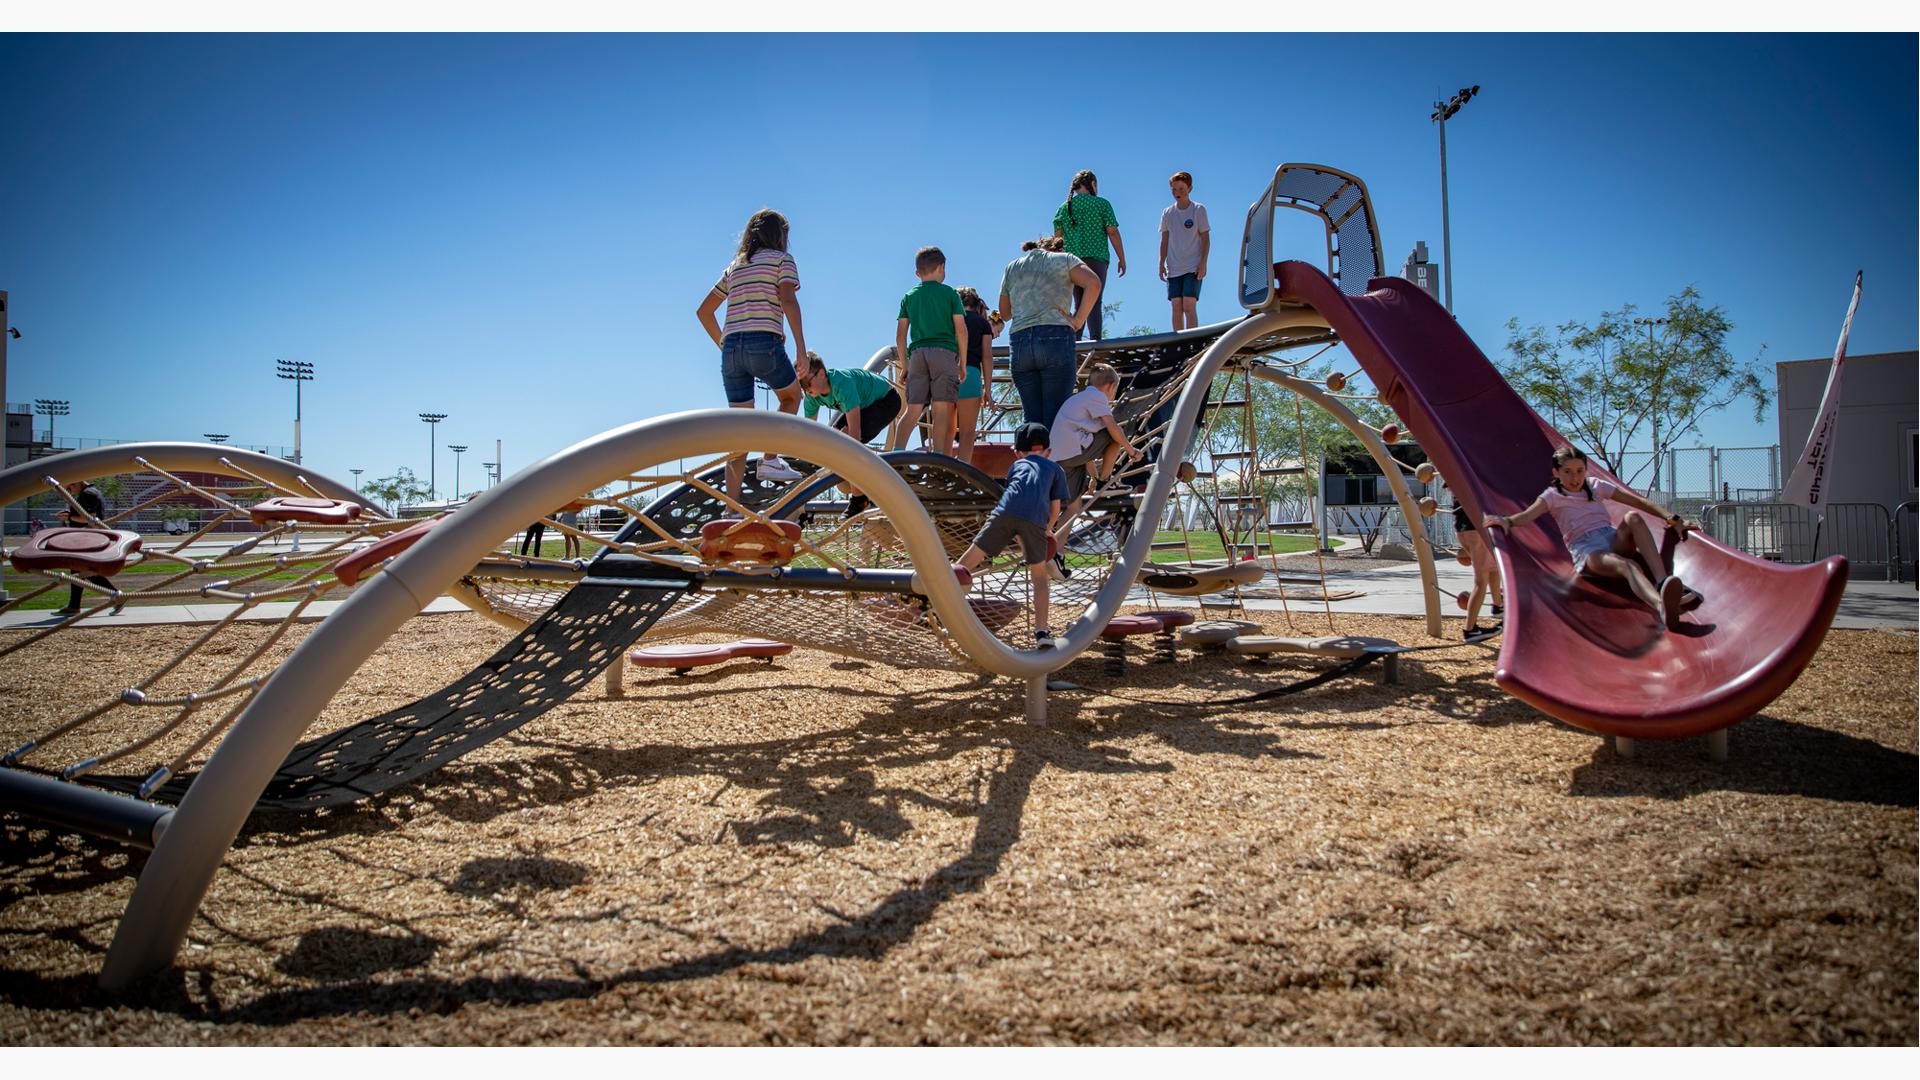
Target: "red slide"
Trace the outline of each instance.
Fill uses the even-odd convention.
[[[1595,732],[1632,738],[1672,738],[1710,733],[1753,715],[1789,687],[1816,652],[1834,616],[1847,575],[1846,561],[1838,555],[1808,566],[1785,566],[1750,557],[1696,533],[1672,548],[1676,572],[1706,599],[1669,633],[1656,613],[1634,598],[1574,576],[1569,555],[1550,516],[1513,532],[1489,531],[1507,588],[1505,627],[1495,680],[1502,688],[1555,717]],[[1412,283],[1396,278],[1374,278],[1363,296],[1349,297],[1310,264],[1290,260],[1274,265],[1282,299],[1309,305],[1325,317],[1429,456],[1476,523],[1486,514],[1516,514],[1534,500],[1551,479],[1551,450],[1568,442],[1522,401],[1440,304]],[[1590,462],[1590,475],[1618,479]]]

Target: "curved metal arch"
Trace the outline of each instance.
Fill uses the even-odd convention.
[[[863,489],[887,515],[915,567],[914,590],[927,597],[958,648],[983,670],[1028,681],[1030,709],[1044,706],[1044,678],[1086,650],[1125,601],[1150,550],[1151,530],[1136,530],[1123,546],[1106,581],[1051,649],[1014,650],[978,620],[950,567],[941,538],[907,481],[877,454],[825,425],[774,412],[719,409],[681,413],[617,428],[558,452],[480,495],[375,576],[311,633],[267,681],[206,764],[158,839],[110,945],[100,983],[112,990],[170,964],[229,847],[273,774],[335,693],[380,645],[431,600],[449,590],[492,552],[494,544],[563,499],[658,461],[744,451],[790,453],[830,470]],[[1179,445],[1196,425],[1214,375],[1247,345],[1284,328],[1325,325],[1310,308],[1288,306],[1250,316],[1228,329],[1202,353],[1178,401],[1167,438]],[[1173,490],[1177,469],[1155,468],[1143,496],[1142,514],[1156,517]]]
[[[1255,376],[1299,394],[1339,421],[1367,450],[1386,478],[1398,506],[1409,525],[1409,532],[1420,568],[1424,588],[1426,625],[1429,636],[1440,637],[1443,630],[1436,570],[1431,546],[1424,529],[1413,526],[1421,517],[1418,505],[1406,483],[1403,467],[1391,454],[1378,432],[1359,418],[1350,408],[1322,388],[1267,365],[1255,364],[1251,370]]]
[[[327,498],[356,502],[382,518],[386,514],[349,486],[276,457],[246,450],[191,442],[144,442],[113,445],[51,455],[0,471],[0,505],[6,505],[46,491],[45,476],[61,482],[148,471],[141,461],[172,472],[190,471],[235,476],[244,475],[230,470],[234,465],[295,491],[305,487]]]
[[[616,429],[559,452],[479,496],[369,581],[310,634],[262,687],[182,800],[143,871],[107,954],[100,981],[111,990],[170,963],[226,852],[269,779],[333,695],[394,631],[488,556],[497,540],[550,509],[555,501],[658,461],[747,450],[791,453],[828,468],[861,487],[887,514],[916,568],[915,589],[928,597],[958,646],[980,667],[998,674],[1037,680],[1074,657],[1072,652],[1015,651],[999,640],[975,617],[949,565],[940,537],[906,481],[876,454],[824,425],[776,413],[723,409],[683,413]]]

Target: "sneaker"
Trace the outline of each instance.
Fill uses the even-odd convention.
[[[77,614],[83,609],[79,606],[66,606],[56,611],[55,614],[63,616],[68,616]]]
[[[1065,562],[1063,554],[1055,554],[1051,560],[1052,568],[1049,573],[1055,576],[1055,580],[1065,581],[1071,578],[1072,572]]]
[[[762,479],[780,482],[791,482],[801,478],[801,473],[789,466],[779,455],[769,455],[760,459],[757,468],[757,476]]]
[[[845,518],[853,518],[866,511],[871,505],[869,498],[863,494],[850,496],[844,515]]]
[[[1684,588],[1679,606],[1684,611],[1694,610],[1704,602],[1704,595],[1691,588]]]
[[[1504,606],[1495,602],[1495,604],[1490,605],[1490,613],[1496,617],[1500,617],[1504,615]]]
[[[1500,633],[1503,628],[1501,624],[1496,623],[1484,626],[1480,626],[1466,629],[1463,633],[1463,640],[1471,643],[1481,641]]]
[[[1660,586],[1662,605],[1662,612],[1667,629],[1671,631],[1679,631],[1682,611],[1682,599],[1686,588],[1677,576],[1669,576]]]
[[[1054,643],[1054,637],[1048,630],[1043,629],[1036,630],[1034,635],[1035,639],[1036,648],[1050,648]]]

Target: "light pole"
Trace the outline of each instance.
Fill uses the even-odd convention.
[[[226,443],[230,437],[226,434],[208,433],[202,433],[204,438],[217,445]]]
[[[498,462],[483,462],[482,464],[487,476],[488,486],[490,487],[495,483],[497,478],[496,471],[498,466]]]
[[[295,464],[302,464],[301,441],[301,384],[314,378],[314,366],[307,362],[292,362],[276,359],[277,377],[294,381],[296,386],[296,411],[294,421],[294,451],[293,460]]]
[[[1651,401],[1652,410],[1653,478],[1652,489],[1660,490],[1660,468],[1662,449],[1660,439],[1661,373],[1657,366]],[[1649,318],[1635,317],[1632,324],[1646,328],[1650,361],[1656,346],[1654,328],[1666,326],[1669,320],[1663,318]]]
[[[468,450],[470,446],[448,444],[448,448],[456,455],[455,487],[450,501],[457,501],[461,498],[459,478],[462,455]]]
[[[1445,305],[1450,314],[1453,310],[1453,297],[1451,283],[1453,261],[1451,256],[1446,157],[1445,122],[1459,111],[1481,88],[1477,85],[1460,89],[1452,99],[1446,102],[1434,102],[1434,111],[1430,119],[1438,124],[1439,133],[1443,215],[1443,249],[1445,293]]]
[[[429,441],[430,457],[430,500],[437,499],[437,485],[435,475],[435,458],[437,451],[436,437],[437,431],[437,423],[446,419],[447,414],[423,412],[417,414],[421,420],[429,425],[430,431]]]
[[[354,477],[354,484],[356,493],[360,492],[360,482],[359,478],[365,470],[362,468],[352,468],[348,470]]]
[[[56,418],[70,414],[70,401],[55,399],[35,399],[34,404],[35,413],[47,417],[49,425],[49,450],[55,449],[54,431]]]

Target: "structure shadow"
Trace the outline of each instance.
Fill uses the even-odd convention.
[[[1241,717],[1139,711],[1083,724],[1078,703],[1057,699],[1052,724],[1034,727],[1019,719],[1024,690],[1009,680],[978,681],[904,695],[848,691],[847,699],[865,706],[853,725],[803,736],[702,746],[580,747],[549,744],[521,732],[512,740],[541,752],[528,761],[450,765],[432,786],[420,782],[399,790],[430,798],[439,812],[474,821],[530,805],[551,806],[620,785],[644,784],[675,776],[714,778],[757,792],[758,815],[728,826],[736,843],[847,846],[864,836],[898,840],[912,829],[900,808],[909,804],[976,820],[969,848],[924,879],[883,896],[864,912],[836,916],[836,922],[768,948],[721,947],[685,960],[602,976],[450,979],[405,975],[451,947],[476,954],[500,943],[441,941],[401,915],[315,885],[277,883],[246,867],[230,868],[255,886],[308,905],[333,908],[344,925],[322,925],[304,932],[277,966],[284,974],[310,983],[229,1007],[211,998],[210,983],[173,970],[146,981],[129,996],[104,996],[89,979],[0,970],[0,989],[20,1006],[92,1008],[138,1003],[214,1023],[282,1024],[324,1015],[451,1009],[470,1002],[521,1003],[594,995],[624,984],[672,982],[720,974],[746,965],[798,963],[815,956],[878,957],[908,939],[945,903],[993,876],[1019,837],[1033,780],[1047,768],[1103,774],[1166,772],[1174,765],[1136,760],[1118,740],[1149,733],[1183,754],[1278,758],[1307,757],[1284,747],[1285,732]],[[585,880],[586,868],[559,859],[473,859],[437,886],[516,916],[527,889],[564,888]],[[984,749],[1009,755],[976,796],[955,798],[881,780],[891,771]],[[274,842],[305,842],[400,828],[400,817],[371,810],[332,814]],[[569,916],[581,924],[635,918],[625,909]],[[394,877],[420,879],[423,873],[384,861],[366,864]],[[263,951],[286,947],[276,938],[251,939],[228,928],[216,928]],[[95,952],[91,937],[75,933],[74,943]]]
[[[1920,757],[1865,739],[1763,714],[1737,725],[1729,731],[1729,760],[1724,763],[1712,763],[1701,739],[1637,742],[1633,759],[1621,759],[1603,744],[1589,763],[1574,769],[1568,793],[1584,797],[1646,796],[1679,800],[1708,791],[1733,791],[1764,795],[1788,795],[1888,807],[1914,807],[1920,775]]]

